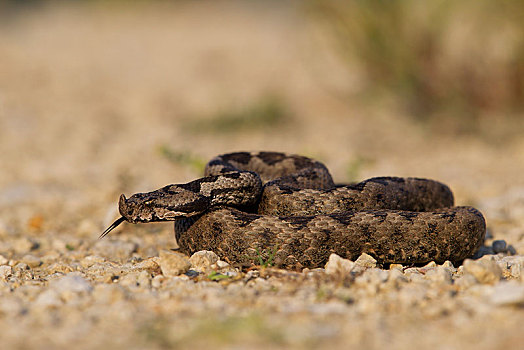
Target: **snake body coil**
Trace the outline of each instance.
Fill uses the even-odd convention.
[[[485,220],[477,209],[470,207],[454,207],[452,193],[446,185],[428,179],[388,177],[372,178],[357,184],[342,186],[335,185],[327,169],[322,163],[305,157],[274,152],[240,152],[217,156],[206,165],[205,177],[185,184],[170,185],[152,192],[135,194],[128,199],[122,194],[119,204],[120,218],[104,232],[103,236],[124,221],[135,223],[174,220],[176,238],[182,252],[190,254],[200,250],[212,250],[228,262],[248,265],[267,260],[280,267],[293,269],[321,267],[326,263],[331,252],[353,260],[363,253],[371,254],[379,263],[398,263],[407,264],[450,261],[459,262],[475,253],[483,242],[486,229]]]

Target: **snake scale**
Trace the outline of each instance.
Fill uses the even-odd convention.
[[[176,240],[182,252],[188,254],[201,250],[212,250],[228,262],[248,266],[269,258],[275,266],[291,269],[323,267],[331,253],[353,260],[363,253],[371,255],[381,264],[393,263],[412,264],[450,261],[459,262],[474,254],[483,242],[486,230],[485,218],[477,209],[465,206],[454,206],[453,194],[447,186],[436,181],[417,178],[375,177],[356,184],[335,185],[329,172],[322,163],[306,157],[275,152],[238,152],[216,156],[206,165],[205,177],[183,184],[169,185],[152,192],[134,194],[130,198],[120,195],[119,206],[120,218],[104,231],[102,238],[122,222],[139,223],[174,220]]]

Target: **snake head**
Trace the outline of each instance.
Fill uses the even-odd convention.
[[[201,213],[210,207],[210,198],[202,195],[189,189],[183,188],[177,185],[170,185],[155,191],[135,194],[127,199],[123,193],[119,199],[119,210],[121,217],[105,230],[99,238],[102,238],[124,221],[132,223],[143,223],[165,221],[172,221],[180,218],[193,216]]]
[[[171,185],[152,192],[134,194],[128,199],[122,194],[119,200],[119,212],[126,221],[133,223],[142,223],[162,221],[170,221],[199,214],[208,208],[210,204],[210,199],[198,193],[180,187],[176,185]]]

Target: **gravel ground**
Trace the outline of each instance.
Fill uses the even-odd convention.
[[[225,348],[351,348],[518,349],[524,340],[524,141],[518,138],[493,140],[477,136],[459,136],[419,127],[387,105],[347,103],[330,92],[339,85],[340,68],[313,49],[306,23],[293,6],[267,8],[227,3],[198,7],[183,3],[174,8],[165,6],[130,8],[96,5],[84,8],[61,6],[12,13],[0,22],[0,306],[0,340],[4,349],[150,349],[210,347]],[[422,267],[393,265],[384,270],[365,254],[354,263],[333,255],[325,268],[298,272],[264,268],[241,271],[218,259],[212,252],[201,252],[190,258],[172,252],[176,245],[170,224],[122,225],[103,241],[96,238],[116,217],[118,195],[152,190],[170,183],[185,182],[200,176],[201,164],[216,154],[239,150],[278,150],[309,155],[324,161],[340,182],[382,175],[431,177],[451,185],[458,204],[476,206],[484,212],[488,225],[487,241],[477,256],[458,266],[431,263]],[[237,113],[258,114],[263,116],[246,124],[238,123]]]

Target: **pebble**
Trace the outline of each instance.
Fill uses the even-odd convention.
[[[151,282],[152,278],[150,273],[148,271],[142,270],[144,271],[139,272],[137,279],[137,283],[138,283],[140,287],[144,288],[148,288],[151,286]]]
[[[388,283],[395,285],[395,286],[399,286],[400,284],[408,281],[408,279],[404,274],[401,269],[395,268],[389,270]]]
[[[450,269],[453,273],[457,271],[457,270],[449,260],[446,261],[440,266]]]
[[[358,272],[362,271],[367,269],[376,267],[377,261],[371,256],[363,252],[355,262],[354,270]]]
[[[424,276],[425,278],[426,279],[436,283],[443,284],[451,284],[452,282],[452,272],[447,268],[439,266],[439,267],[434,268],[427,271],[426,272]]]
[[[507,244],[505,240],[494,240],[492,244],[492,248],[495,254],[496,253],[503,253],[507,252]]]
[[[81,266],[84,268],[88,268],[96,264],[102,263],[106,261],[106,259],[100,256],[96,255],[91,255],[87,256],[80,261]]]
[[[397,269],[401,271],[403,271],[403,267],[404,268],[402,264],[390,264],[389,269],[392,270]]]
[[[84,278],[80,275],[76,273],[68,273],[68,274],[56,280],[50,282],[50,288],[58,293],[64,300],[68,300],[73,299],[74,295],[81,294],[86,294],[91,292],[93,288],[89,282]]]
[[[355,285],[364,290],[370,295],[375,295],[379,291],[380,287],[383,283],[387,281],[389,275],[388,271],[377,268],[369,268],[360,275],[355,279]]]
[[[216,263],[216,264],[219,269],[223,269],[229,267],[230,265],[226,261],[218,260]]]
[[[133,266],[134,269],[139,270],[144,270],[149,272],[153,274],[160,274],[162,273],[159,263],[160,265],[160,258],[158,257],[153,257],[141,261]]]
[[[58,292],[56,290],[52,289],[46,289],[46,290],[39,294],[34,303],[34,306],[42,308],[47,308],[58,307],[62,305],[63,303]]]
[[[503,270],[509,272],[509,277],[511,278],[520,279],[524,279],[524,256],[507,256],[502,258],[499,264]]]
[[[33,277],[32,271],[28,265],[22,262],[20,262],[13,267],[13,274],[16,278],[23,279],[32,279]]]
[[[33,255],[29,254],[26,254],[21,260],[21,261],[29,266],[29,267],[34,268],[40,266],[42,263],[41,259]]]
[[[190,265],[191,263],[191,268],[195,270],[204,272],[212,269],[214,264],[216,264],[219,259],[217,255],[211,251],[202,250],[204,251],[199,251],[193,254],[189,259]]]
[[[152,279],[151,284],[151,286],[154,288],[159,288],[161,287],[163,282],[165,279],[166,278],[162,275],[157,275]]]
[[[350,273],[355,265],[355,263],[350,260],[342,258],[338,255],[333,253],[329,257],[329,259],[325,266],[325,270],[326,274],[333,275],[346,275]]]
[[[15,240],[13,243],[13,248],[16,254],[23,254],[35,249],[39,248],[39,243],[24,237],[25,238],[20,238]]]
[[[0,255],[0,265],[4,265],[8,264],[8,262],[9,260],[2,255]]]
[[[477,252],[473,255],[473,259],[478,259],[484,256],[488,255],[492,255],[495,253],[492,248],[491,246],[481,246]]]
[[[11,266],[5,265],[1,265],[0,268],[0,280],[2,280],[6,281],[9,276],[13,273],[12,268]]]
[[[493,289],[493,293],[491,296],[491,302],[496,305],[502,306],[513,305],[519,306],[524,304],[524,285],[516,283],[515,281],[503,281],[495,286]]]
[[[100,240],[93,246],[93,250],[95,254],[109,259],[114,261],[115,259],[126,260],[137,250],[138,246],[136,243],[130,242],[125,242],[117,240]]]
[[[478,283],[477,280],[473,275],[469,274],[465,274],[461,276],[458,276],[454,281],[454,285],[455,285],[463,289],[470,287]]]
[[[161,250],[159,254],[160,259],[159,260],[160,267],[163,275],[169,277],[177,276],[182,274],[186,272],[190,269],[191,265],[188,257],[183,254],[166,250]]]
[[[500,280],[502,276],[502,271],[498,264],[494,260],[490,259],[482,259],[476,260],[466,259],[463,265],[463,269],[465,274],[469,274],[475,277],[478,282],[484,284],[493,284]]]

